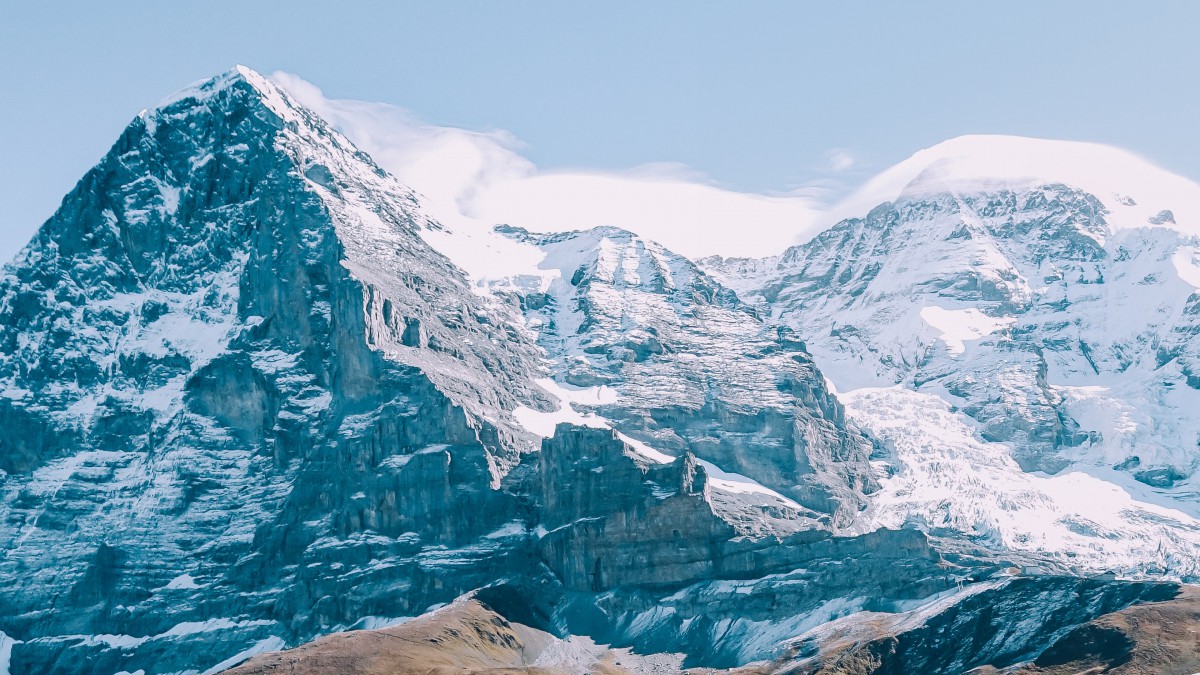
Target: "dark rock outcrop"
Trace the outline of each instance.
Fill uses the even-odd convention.
[[[1153,605],[1139,605],[1126,610],[1132,603],[1169,601],[1181,591],[1177,584],[1109,581],[1061,577],[1021,577],[990,582],[904,615],[856,615],[814,631],[795,643],[796,660],[791,672],[828,675],[841,674],[871,674],[996,672],[1026,663],[1063,665],[1071,661],[1078,668],[1085,656],[1092,659],[1099,651],[1114,661],[1126,652],[1128,638],[1113,630],[1100,635],[1102,624],[1093,621],[1122,610],[1136,614]]]

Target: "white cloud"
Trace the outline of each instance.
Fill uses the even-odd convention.
[[[827,153],[828,165],[829,170],[840,173],[848,170],[854,167],[856,163],[856,159],[853,154],[848,151],[841,149],[832,149]]]
[[[896,199],[903,191],[953,185],[965,190],[985,179],[1010,181],[1015,177],[1083,186],[1104,201],[1117,192],[1135,197],[1140,208],[1111,205],[1113,222],[1144,227],[1148,215],[1169,208],[1188,233],[1200,232],[1200,185],[1158,168],[1122,150],[1100,145],[1003,136],[963,136],[915,153],[910,158],[872,177],[843,198],[845,178],[857,176],[863,168],[850,151],[834,147],[826,154],[828,177],[785,195],[767,195],[724,190],[682,164],[647,164],[624,171],[544,171],[520,154],[521,142],[505,130],[481,132],[429,125],[402,108],[386,104],[326,98],[317,87],[294,75],[278,72],[272,77],[303,103],[328,120],[385,168],[423,195],[436,218],[454,226],[456,241],[476,239],[475,269],[494,268],[504,262],[498,248],[507,246],[490,235],[491,225],[504,223],[541,232],[562,231],[608,225],[626,228],[687,256],[770,256],[807,239],[842,218],[861,217],[878,204]]]
[[[427,197],[438,218],[446,219],[446,208],[452,208],[460,215],[488,225],[504,223],[542,232],[572,230],[604,225],[626,228],[687,256],[759,256],[776,254],[818,231],[824,206],[812,197],[799,194],[776,196],[730,191],[705,181],[702,176],[680,164],[649,164],[618,172],[582,171],[542,171],[519,153],[520,142],[505,131],[478,132],[423,123],[406,110],[387,104],[326,98],[317,87],[293,74],[276,72],[272,77],[299,101],[321,115],[395,176]]]

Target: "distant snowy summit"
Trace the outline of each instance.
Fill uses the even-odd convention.
[[[829,226],[833,220],[861,216],[879,204],[931,194],[990,192],[1060,184],[1085,191],[1095,197],[1110,211],[1109,227],[1119,229],[1158,225],[1176,226],[1181,232],[1191,235],[1200,234],[1200,184],[1160,168],[1133,153],[1100,144],[997,135],[969,135],[955,138],[918,152],[902,162],[876,175],[830,211]]]

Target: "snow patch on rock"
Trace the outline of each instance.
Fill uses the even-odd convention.
[[[949,352],[953,355],[962,354],[965,350],[964,342],[976,340],[1014,324],[1015,318],[993,318],[974,308],[953,310],[935,306],[931,306],[920,309],[920,316],[927,323],[940,332],[939,338],[945,343]]]
[[[585,388],[569,388],[556,382],[550,378],[541,378],[535,382],[558,400],[558,410],[545,412],[534,410],[525,406],[520,406],[513,411],[513,416],[525,429],[538,436],[545,438],[553,436],[557,424],[573,424],[579,426],[595,428],[610,428],[609,421],[593,413],[581,413],[573,406],[590,401],[607,400],[611,397],[615,401],[615,394],[603,387]]]

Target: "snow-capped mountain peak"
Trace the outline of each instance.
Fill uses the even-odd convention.
[[[971,484],[1010,476],[986,489],[976,526],[949,525],[970,537],[973,528],[1010,540],[1005,546],[1077,557],[1079,542],[1034,543],[1021,530],[1036,522],[1039,533],[1063,526],[1083,535],[1094,556],[1080,565],[1135,569],[1149,561],[1174,571],[1200,540],[1197,449],[1200,437],[1200,343],[1197,247],[1200,230],[1200,186],[1121,150],[1100,145],[998,136],[967,136],[924,150],[878,176],[847,202],[847,218],[781,256],[755,261],[704,261],[711,271],[804,338],[823,373],[835,384],[851,418],[889,447],[892,470],[873,508],[901,496],[892,523],[922,517],[931,529],[946,527],[938,509],[968,504]],[[1159,507],[1170,508],[1177,523],[1146,540],[1147,550],[1169,551],[1165,558],[1117,550],[1096,533],[1142,519],[1160,519]],[[1065,493],[1071,482],[1099,479],[1129,505],[1121,515],[1104,514]],[[927,437],[913,443],[892,432],[949,428],[954,417],[964,432],[934,453],[933,470],[922,469],[909,452],[936,445]],[[1059,505],[1042,514],[1014,515],[1012,492],[1037,489]],[[919,506],[908,500],[933,493],[942,476],[954,477],[950,501]],[[919,421],[926,404],[946,405],[947,422]],[[949,472],[954,456],[976,447],[989,450]],[[1109,539],[1127,544],[1146,530],[1141,525]],[[999,453],[1003,463],[983,469],[982,455]],[[896,408],[896,427],[881,421]],[[1101,495],[1098,482],[1083,491]]]
[[[282,117],[291,117],[300,107],[283,88],[248,66],[237,64],[232,68],[214,77],[197,81],[175,92],[159,101],[152,110],[146,110],[141,113],[141,117],[146,117],[155,112],[170,108],[183,101],[191,100],[197,103],[205,103],[232,87],[242,82],[257,92],[271,111]]]
[[[1112,229],[1134,228],[1149,225],[1173,225],[1188,234],[1200,234],[1200,184],[1172,173],[1128,151],[1101,144],[1000,135],[963,135],[919,151],[873,178],[832,210],[830,221],[862,215],[881,203],[945,192],[968,193],[1061,184],[1086,191],[1101,201],[1110,213],[1109,224]]]

